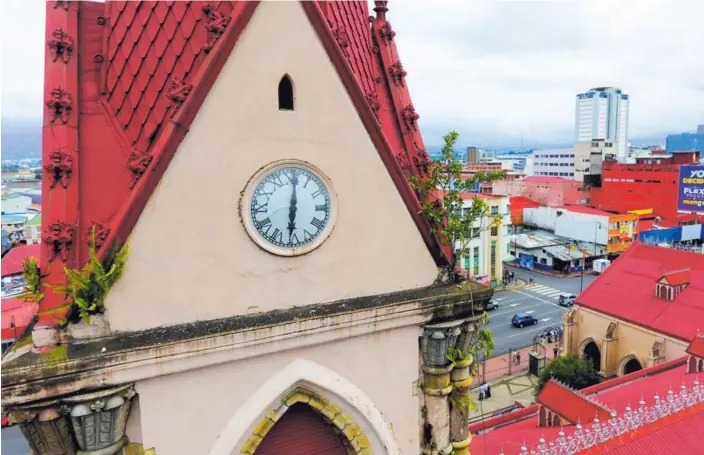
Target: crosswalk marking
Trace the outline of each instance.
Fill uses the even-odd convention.
[[[558,300],[561,295],[565,294],[565,292],[548,286],[542,285],[532,285],[534,286],[529,286],[524,289],[532,293],[538,294],[546,298],[550,298],[556,300]]]

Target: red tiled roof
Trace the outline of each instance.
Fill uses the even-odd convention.
[[[609,420],[612,411],[603,406],[587,399],[576,392],[550,379],[546,384],[537,397],[536,401],[563,418],[574,424],[581,422],[587,422],[596,417],[603,420]]]
[[[704,319],[704,255],[637,243],[629,248],[577,298],[576,303],[581,306],[687,341],[694,338]],[[672,301],[657,297],[655,293],[657,280],[670,270],[690,268],[690,284]]]
[[[37,244],[31,245],[19,245],[11,249],[1,260],[2,277],[19,274],[22,273],[22,264],[25,259],[29,257],[33,257],[36,258],[39,264],[40,258],[40,249],[41,245]]]
[[[44,178],[42,191],[45,195],[44,236],[50,235],[49,227],[57,223],[74,230],[74,240],[64,262],[47,271],[49,283],[62,282],[64,266],[78,267],[88,259],[89,234],[94,227],[102,244],[124,244],[201,106],[258,5],[257,1],[117,1],[97,2],[73,2],[46,2],[46,34],[48,42],[73,44],[73,51],[56,58],[56,46],[48,46],[45,58],[45,98],[43,161],[56,167],[61,179]],[[428,159],[396,45],[395,33],[386,17],[386,2],[376,2],[371,26],[367,1],[301,1],[301,5],[330,58],[403,201],[437,264],[447,264],[448,253],[420,214],[421,204],[410,185],[410,177],[426,173]],[[63,307],[61,296],[47,295],[42,302],[42,310]],[[80,179],[65,170],[73,168],[80,142]],[[56,323],[63,315],[58,313],[44,316],[39,325]],[[52,253],[47,246],[41,250],[46,263]],[[61,197],[50,197],[53,191],[61,192]]]
[[[687,353],[700,358],[704,358],[704,336],[700,335],[696,336],[689,345],[686,351]]]
[[[2,316],[1,320],[2,332],[1,336],[3,341],[14,339],[21,335],[31,322],[38,309],[38,304],[33,302],[26,302],[21,299],[17,298],[15,299],[4,299],[1,301],[2,309]]]

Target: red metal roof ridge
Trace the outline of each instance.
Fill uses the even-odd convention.
[[[635,372],[624,375],[581,389],[580,392],[584,394],[592,394],[607,391],[617,386],[626,385],[636,380],[651,376],[652,375],[657,374],[682,366],[686,364],[686,356],[670,360],[660,364],[645,368]]]
[[[552,383],[560,387],[569,392],[574,396],[583,400],[599,408],[610,415],[614,414],[614,410],[610,409],[610,408],[591,397],[583,395],[581,392],[558,380],[551,378],[548,382],[548,384]],[[541,401],[540,397],[546,389],[544,387],[540,394],[536,398],[537,401],[547,407],[552,411],[560,415],[560,412],[554,409],[552,409],[550,405]],[[571,419],[566,416],[561,416],[564,418],[571,421]]]
[[[535,404],[506,414],[488,418],[488,419],[472,424],[468,425],[468,430],[474,433],[503,426],[503,424],[512,424],[525,419],[536,415],[540,405]]]

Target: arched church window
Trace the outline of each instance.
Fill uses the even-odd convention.
[[[294,95],[293,84],[291,79],[286,73],[281,79],[278,86],[278,96],[279,110],[294,110]]]

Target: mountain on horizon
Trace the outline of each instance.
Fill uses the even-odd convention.
[[[32,121],[28,120],[2,119],[0,124],[2,128],[2,132],[0,144],[3,160],[16,160],[28,158],[41,158],[41,146],[42,142],[41,131],[41,120]],[[659,145],[664,145],[664,135],[662,136],[654,136],[634,138],[631,141],[632,145],[638,146]],[[573,143],[538,144],[527,143],[522,146],[522,150],[539,149],[564,149],[574,147]],[[500,151],[515,151],[521,149],[514,144],[510,145],[487,145],[491,142],[480,141],[470,145],[485,149]],[[426,149],[431,158],[439,156],[442,146],[426,144]],[[457,146],[458,157],[463,155],[468,145]]]
[[[17,160],[29,158],[41,158],[42,154],[42,127],[41,120],[35,121],[22,121],[6,119],[1,119],[0,124],[2,131],[0,139],[0,147],[2,151],[2,160]]]

